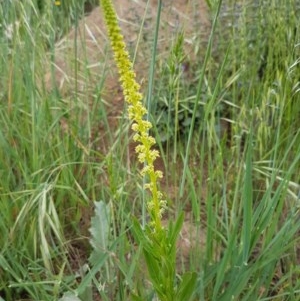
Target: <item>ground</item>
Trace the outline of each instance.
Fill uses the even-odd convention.
[[[51,71],[46,74],[45,82],[48,90],[58,87],[61,94],[68,97],[72,96],[72,91],[76,91],[80,94],[89,95],[91,101],[94,101],[94,93],[105,77],[104,86],[101,90],[101,96],[103,101],[108,104],[108,115],[112,118],[116,118],[123,109],[122,95],[115,67],[107,38],[103,16],[100,8],[95,8],[87,17],[80,21],[78,28],[73,29],[67,36],[56,44],[54,65],[55,69],[55,82],[53,82]],[[208,36],[209,20],[206,6],[204,0],[193,1],[182,0],[178,1],[163,1],[157,56],[159,62],[167,55],[175,40],[180,32],[184,32],[184,46],[187,59],[197,60],[195,49],[200,39]],[[137,1],[123,0],[121,6],[116,5],[119,21],[130,53],[134,59],[138,81],[145,87],[152,51],[151,47],[154,33],[157,10],[157,1],[149,1],[148,8],[145,1]],[[76,52],[73,44],[77,43]],[[74,80],[76,76],[76,85]]]

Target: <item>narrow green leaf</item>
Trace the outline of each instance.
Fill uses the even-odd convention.
[[[246,265],[251,247],[251,236],[253,211],[252,206],[253,208],[252,175],[252,133],[250,133],[248,144],[248,148],[246,158],[246,167],[244,180],[243,199],[243,205],[244,203],[243,210],[243,230],[242,239],[243,261]]]
[[[176,297],[176,301],[186,301],[190,300],[194,292],[195,286],[197,279],[197,274],[194,272],[186,272],[182,277],[182,279],[177,291]]]
[[[158,251],[153,244],[155,242],[151,242],[145,233],[145,232],[141,227],[141,226],[138,221],[135,217],[132,217],[133,225],[133,233],[135,236],[135,240],[141,245],[142,245],[145,250],[149,253],[158,258],[160,256]]]
[[[177,239],[182,227],[184,220],[184,214],[182,211],[181,213],[177,219],[175,223],[174,228],[172,224],[169,225],[169,232],[170,230],[169,238],[169,242],[172,246],[176,244]]]
[[[151,278],[152,282],[156,283],[157,284],[161,284],[160,272],[160,268],[157,261],[153,255],[145,250],[144,249],[144,254],[148,270],[150,278]]]

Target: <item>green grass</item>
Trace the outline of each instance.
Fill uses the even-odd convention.
[[[186,58],[181,45],[184,32],[179,32],[164,61],[157,55],[158,64],[154,66],[153,57],[145,57],[156,70],[150,74],[148,99],[151,104],[151,121],[156,121],[154,130],[165,168],[165,179],[163,187],[168,199],[169,210],[166,216],[172,219],[185,210],[188,224],[194,224],[189,238],[196,245],[178,261],[178,277],[185,271],[197,272],[194,300],[283,300],[296,301],[300,299],[299,262],[300,149],[299,62],[300,53],[298,24],[300,5],[296,0],[273,0],[267,5],[242,5],[235,8],[239,17],[232,11],[233,4],[229,0],[223,2],[209,41],[195,40],[195,50],[200,61],[194,62]],[[142,251],[132,230],[132,217],[145,218],[143,206],[144,191],[135,161],[130,159],[128,122],[125,116],[118,118],[119,130],[114,133],[101,95],[102,83],[97,88],[92,105],[88,95],[60,95],[59,91],[47,92],[40,83],[46,71],[46,62],[57,40],[78,22],[83,13],[83,3],[68,1],[60,8],[48,4],[39,11],[36,1],[3,1],[0,10],[0,19],[4,20],[0,29],[0,177],[0,297],[4,300],[58,300],[67,292],[78,293],[80,300],[134,300],[132,294],[143,300],[156,300],[146,272]],[[105,223],[92,226],[103,238],[104,251],[98,254],[98,260],[88,260],[93,250],[89,242],[92,235],[88,230],[96,201],[103,201],[107,206],[109,231],[104,232]],[[15,34],[10,40],[6,30],[10,24],[15,24]],[[210,1],[212,18],[216,16],[218,1]],[[98,132],[99,124],[106,138],[103,142]],[[230,126],[221,134],[224,119]],[[184,67],[190,65],[188,81]],[[224,26],[231,22],[237,26]],[[99,147],[105,143],[105,151]],[[201,237],[205,238],[204,244],[200,242]]]

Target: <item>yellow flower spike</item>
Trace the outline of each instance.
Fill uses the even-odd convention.
[[[161,221],[166,202],[162,199],[163,195],[158,188],[158,179],[162,178],[163,175],[161,171],[156,171],[154,167],[154,162],[157,157],[159,157],[159,151],[150,149],[156,142],[154,138],[148,132],[152,125],[149,121],[146,121],[144,117],[147,113],[146,109],[143,105],[142,100],[143,96],[140,92],[140,86],[136,80],[136,75],[133,69],[133,65],[131,61],[119,26],[117,21],[117,17],[114,9],[111,0],[101,0],[101,2],[108,31],[108,34],[114,54],[114,58],[118,69],[120,82],[122,87],[125,100],[128,104],[128,113],[129,119],[133,121],[132,129],[135,133],[133,137],[133,140],[140,143],[135,149],[139,160],[144,166],[140,172],[142,176],[147,176],[148,182],[143,187],[151,192],[151,199],[148,203],[147,206],[151,221],[148,225],[152,228],[154,235],[156,232],[159,236],[163,228]]]

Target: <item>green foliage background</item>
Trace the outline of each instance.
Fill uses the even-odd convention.
[[[177,43],[172,46],[167,60],[155,65],[153,97],[150,117],[155,125],[153,132],[159,144],[166,175],[165,187],[170,212],[165,216],[171,220],[186,210],[188,218],[183,224],[192,224],[194,228],[183,238],[196,244],[187,255],[177,258],[178,277],[188,270],[184,281],[188,285],[189,275],[197,274],[194,295],[195,300],[242,300],[277,300],[298,301],[300,293],[299,260],[300,123],[299,70],[299,0],[248,1],[229,1],[210,1],[211,18],[215,25],[207,41],[195,41],[195,49],[199,62],[189,62],[181,47],[184,33],[179,33]],[[76,95],[71,99],[60,95],[59,91],[48,91],[39,83],[46,73],[48,60],[53,61],[55,43],[78,23],[88,5],[97,3],[80,1],[63,1],[59,8],[50,1],[0,1],[0,237],[0,298],[6,301],[25,300],[98,300],[155,300],[156,296],[144,267],[143,256],[138,236],[133,231],[133,214],[139,222],[146,218],[141,201],[145,196],[136,164],[129,162],[130,134],[126,117],[119,118],[120,130],[114,134],[109,124],[106,108],[100,94],[90,108],[84,95]],[[91,139],[95,126],[100,123],[111,144],[107,152],[102,152]],[[221,123],[227,121],[228,128],[222,136]],[[186,78],[185,68],[189,63],[191,80]],[[100,244],[96,257],[92,256],[96,243]],[[10,26],[15,33],[11,38],[7,33]],[[102,222],[97,229],[97,218],[102,217]],[[156,74],[161,74],[160,81],[155,81]],[[201,244],[201,237],[205,237],[205,244]],[[102,234],[97,241],[97,232]],[[66,132],[63,121],[68,125]]]

